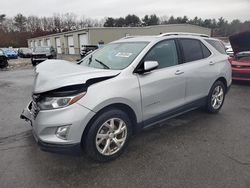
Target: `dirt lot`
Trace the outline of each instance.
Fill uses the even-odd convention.
[[[155,187],[216,188],[246,188],[250,187],[250,89],[250,85],[246,83],[237,83],[233,85],[227,97],[224,105],[220,113],[216,115],[207,114],[201,111],[194,111],[168,121],[162,125],[143,132],[133,137],[127,150],[120,158],[112,162],[103,164],[95,163],[83,157],[76,157],[47,153],[40,150],[33,138],[30,125],[19,118],[20,113],[30,99],[33,79],[33,67],[23,67],[13,70],[0,72],[0,184],[1,188],[24,187],[92,187]]]

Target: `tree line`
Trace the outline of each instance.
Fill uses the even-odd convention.
[[[178,17],[171,16],[169,17],[165,16],[159,17],[157,15],[154,14],[150,15],[145,15],[141,20],[138,16],[134,15],[128,15],[125,17],[116,18],[110,17],[106,18],[106,20],[104,24],[104,27],[121,27],[148,26],[156,25],[175,24],[190,24],[204,27],[211,28],[213,31],[213,36],[220,37],[227,37],[237,32],[239,32],[245,30],[250,30],[250,20],[245,21],[243,22],[238,19],[235,19],[230,22],[225,19],[226,18],[221,17],[218,19],[203,19],[196,16],[197,17],[191,18],[186,17],[188,16]]]
[[[45,17],[31,16],[26,16],[19,14],[13,17],[8,17],[4,14],[0,14],[0,47],[7,46],[19,47],[27,45],[27,39],[29,38],[61,32],[75,30],[84,28],[89,27],[140,27],[156,25],[171,24],[190,24],[210,28],[213,30],[213,36],[219,36],[223,37],[232,35],[234,33],[245,30],[250,29],[250,20],[244,21],[243,22],[237,19],[235,19],[230,22],[222,17],[218,19],[203,19],[198,17],[190,18],[186,16],[181,17],[167,16],[158,17],[156,14],[146,15],[141,18],[133,14],[128,14],[127,16],[118,18],[108,17],[100,20],[83,17],[79,18],[76,14],[72,13],[67,13],[63,14],[55,14],[52,16]]]

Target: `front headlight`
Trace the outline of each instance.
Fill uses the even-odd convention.
[[[39,105],[40,110],[48,110],[61,108],[66,107],[72,104],[73,104],[82,98],[86,93],[87,92],[84,92],[75,96],[65,97],[44,97],[41,101],[37,102],[38,107]]]

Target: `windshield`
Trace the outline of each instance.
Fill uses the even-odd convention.
[[[31,53],[33,51],[31,49],[27,48],[22,48],[21,50],[25,53]]]
[[[113,43],[106,45],[102,48],[90,54],[81,60],[78,64],[91,67],[98,68],[107,69],[120,70],[125,68],[133,62],[133,61],[146,46],[149,42],[124,42],[120,43]]]
[[[1,49],[0,51],[0,55],[4,55],[4,53]]]
[[[240,52],[236,54],[236,59],[239,60],[250,60],[250,51],[245,51],[247,52]]]
[[[34,52],[49,52],[50,50],[50,48],[48,47],[36,47],[34,50]]]
[[[11,49],[5,48],[1,49],[6,53],[12,53],[15,52]]]

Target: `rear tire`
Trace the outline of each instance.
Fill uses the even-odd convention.
[[[132,125],[128,115],[121,110],[117,109],[110,109],[105,111],[97,116],[91,124],[89,129],[87,133],[83,139],[83,145],[88,157],[94,160],[99,162],[103,162],[113,160],[122,154],[128,145],[129,140],[132,132]]]
[[[207,99],[206,110],[209,113],[218,113],[223,105],[225,97],[226,89],[226,87],[223,82],[222,82],[218,80],[218,81],[215,82],[211,88]]]

